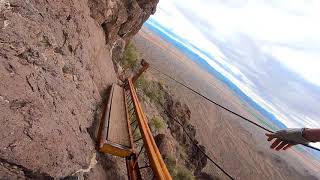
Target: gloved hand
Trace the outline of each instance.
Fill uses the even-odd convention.
[[[274,132],[276,133],[266,133],[267,138],[268,136],[268,141],[273,141],[271,140],[276,139],[270,147],[271,149],[280,150],[282,149],[285,150],[289,148],[294,145],[299,144],[307,144],[311,141],[309,141],[303,137],[303,132],[305,128],[290,128],[288,129],[281,130]]]

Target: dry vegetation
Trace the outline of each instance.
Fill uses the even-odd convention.
[[[124,51],[123,57],[121,61],[121,65],[125,68],[123,69],[136,69],[139,65],[138,63],[139,55],[134,45],[130,42],[126,47]]]

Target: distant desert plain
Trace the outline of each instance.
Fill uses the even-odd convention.
[[[206,153],[236,179],[253,180],[259,179],[284,180],[318,179],[320,167],[318,160],[308,154],[303,153],[295,148],[285,151],[279,152],[269,149],[270,144],[266,140],[265,131],[244,121],[240,118],[218,107],[187,89],[162,75],[156,71],[149,69],[147,73],[164,82],[170,89],[175,98],[188,105],[191,111],[191,122],[196,128],[196,136],[198,141],[206,147]],[[203,69],[194,61],[189,58],[182,52],[168,42],[161,38],[158,34],[147,27],[143,27],[135,37],[133,41],[142,58],[148,61],[150,65],[156,68],[193,88],[216,102],[236,112],[249,119],[268,127],[274,127],[275,125],[264,117],[240,98],[223,83]],[[204,170],[207,173],[219,177],[219,179],[229,179],[212,163],[208,162]]]

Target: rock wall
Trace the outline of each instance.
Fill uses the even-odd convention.
[[[112,45],[111,50],[112,54],[117,54],[113,58],[114,61],[118,61],[125,46],[128,42],[140,29],[144,22],[148,19],[150,15],[155,13],[157,4],[160,0],[108,0],[110,1],[102,0],[91,0],[88,2],[91,12],[91,17],[94,18],[103,29],[105,33],[105,37],[106,43]]]
[[[155,11],[157,1],[135,0],[57,0],[53,1],[41,0],[0,0],[0,140],[0,179],[25,178],[62,178],[88,167],[95,151],[94,133],[88,131],[98,123],[100,109],[106,87],[112,83],[118,81],[111,58],[112,49],[122,49],[113,47],[118,43],[123,48],[125,44],[134,34],[138,32],[144,21]],[[121,51],[113,55],[116,58],[121,55]]]
[[[199,176],[202,174],[202,170],[207,164],[207,159],[202,152],[206,152],[205,147],[199,143],[196,139],[196,130],[194,126],[190,122],[191,112],[189,108],[186,104],[182,104],[179,100],[173,98],[173,97],[170,93],[166,92],[165,98],[166,100],[164,106],[163,116],[168,118],[168,126],[173,136],[177,141],[184,149],[187,156],[185,160],[185,164],[187,168],[193,172],[195,176]]]

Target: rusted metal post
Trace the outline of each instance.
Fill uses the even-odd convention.
[[[139,170],[139,166],[136,164],[137,158],[135,154],[130,155],[132,156],[126,158],[126,162],[128,175],[128,179],[131,180],[141,180],[142,178]]]
[[[149,63],[147,63],[143,58],[141,62],[142,67],[138,72],[137,74],[132,77],[132,81],[134,84],[136,80],[140,77],[142,73],[146,71],[149,67]]]

